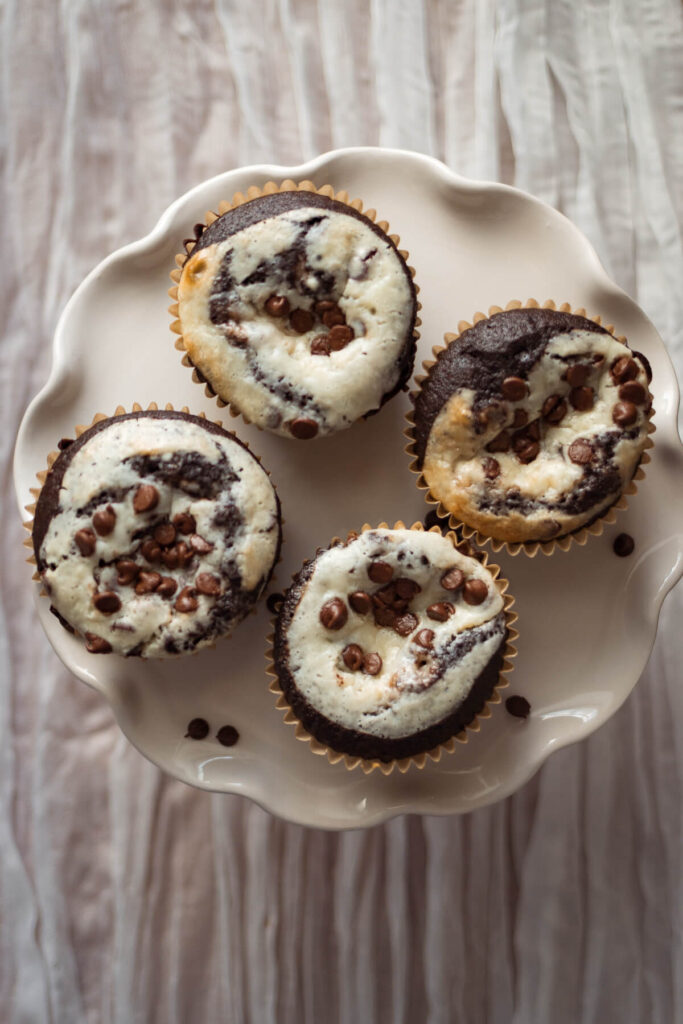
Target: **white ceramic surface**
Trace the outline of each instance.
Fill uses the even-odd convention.
[[[652,362],[657,427],[653,457],[637,496],[602,537],[551,558],[496,557],[510,581],[520,616],[519,655],[508,692],[524,694],[534,709],[526,722],[511,718],[500,704],[478,735],[438,764],[405,775],[353,772],[313,755],[282,722],[268,689],[263,654],[269,623],[265,605],[217,648],[189,659],[155,664],[91,656],[58,623],[36,591],[38,614],[56,653],[73,672],[109,699],[124,733],[147,757],[181,780],[212,790],[241,793],[290,821],[332,828],[363,827],[408,812],[450,813],[467,811],[509,795],[532,775],[552,750],[587,736],[619,707],[639,678],[653,643],[661,601],[683,572],[681,521],[683,460],[675,423],[679,397],[672,366],[660,338],[640,308],[609,280],[588,242],[569,221],[541,202],[507,186],[467,182],[433,159],[402,151],[353,149],[330,153],[299,167],[257,166],[220,175],[190,191],[167,210],[149,236],[114,253],[88,276],[66,307],[55,336],[53,369],[48,382],[30,406],[20,429],[15,456],[15,482],[20,506],[29,502],[35,474],[58,439],[99,411],[111,413],[117,404],[168,402],[220,419],[221,413],[181,364],[168,327],[168,275],[181,242],[205,211],[251,184],[291,177],[345,189],[379,211],[409,251],[421,291],[423,327],[417,365],[459,320],[513,298],[567,301],[610,323]],[[271,590],[282,589],[303,559],[332,536],[369,522],[422,519],[426,509],[409,470],[402,431],[408,399],[402,394],[370,420],[332,438],[300,444],[262,433],[234,419],[228,423],[262,456],[281,495],[286,522],[283,557]],[[198,742],[183,738],[188,720],[204,716],[215,730],[227,723],[240,730],[240,743],[227,750],[212,738]],[[628,560],[615,557],[612,538],[623,529],[635,536],[636,551]]]

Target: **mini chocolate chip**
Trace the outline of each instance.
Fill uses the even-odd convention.
[[[432,647],[435,634],[433,630],[428,628],[424,628],[417,633],[413,638],[414,642],[423,648],[428,649]]]
[[[128,559],[122,559],[116,562],[117,576],[117,580],[118,584],[123,586],[132,584],[137,577],[140,570],[139,566],[132,560]]]
[[[580,438],[571,443],[568,449],[568,455],[571,461],[578,465],[585,465],[591,462],[593,455],[593,450],[591,444],[585,439]]]
[[[427,616],[435,621],[444,622],[454,613],[455,609],[453,605],[449,602],[438,602],[427,607],[426,612]]]
[[[271,295],[265,304],[265,309],[268,314],[273,317],[279,317],[288,316],[290,309],[290,305],[287,297],[276,295]]]
[[[449,591],[456,591],[462,587],[465,579],[464,574],[459,568],[453,567],[442,574],[440,581],[442,587]]]
[[[535,441],[530,438],[524,438],[515,443],[515,452],[519,461],[523,464],[528,464],[534,460],[538,455],[540,451],[540,445],[538,441]]]
[[[466,581],[463,588],[463,597],[466,603],[473,605],[479,605],[488,597],[488,588],[486,584],[483,580],[474,578]]]
[[[96,511],[93,516],[93,526],[98,535],[103,536],[109,535],[113,531],[116,521],[116,514],[111,504],[104,509]]]
[[[194,740],[203,740],[209,734],[209,724],[204,718],[195,718],[189,722],[185,736]]]
[[[374,652],[364,655],[362,666],[364,673],[372,675],[376,675],[381,671],[382,665],[382,659],[379,654]]]
[[[592,368],[585,364],[579,363],[569,366],[564,376],[571,388],[581,388],[587,381]]]
[[[140,547],[140,551],[142,555],[149,563],[158,563],[162,557],[162,554],[160,546],[156,541],[151,538],[147,538],[142,543]]]
[[[512,376],[504,379],[501,388],[503,396],[510,401],[518,401],[522,399],[526,396],[528,388],[526,382],[520,377]]]
[[[634,552],[635,544],[633,537],[626,533],[621,533],[614,539],[613,546],[614,553],[620,557],[628,557]]]
[[[311,354],[318,355],[329,356],[331,350],[329,338],[329,335],[325,334],[326,335],[319,335],[314,338],[311,344]]]
[[[135,593],[140,595],[154,592],[158,588],[162,581],[162,576],[157,572],[140,571],[135,588]]]
[[[162,546],[168,546],[172,544],[176,537],[176,528],[170,523],[162,523],[154,530],[153,535],[154,539]]]
[[[510,447],[510,436],[507,430],[503,430],[486,445],[486,450],[490,452],[507,452]]]
[[[345,324],[345,317],[341,309],[337,305],[335,307],[322,313],[321,318],[324,325],[329,328],[333,328],[335,326]]]
[[[171,569],[175,569],[178,567],[180,559],[179,558],[177,547],[173,547],[161,552],[161,560],[166,568]]]
[[[347,325],[338,324],[331,328],[328,335],[330,349],[333,351],[338,351],[344,348],[354,337],[353,331]]]
[[[514,695],[506,699],[505,706],[508,713],[514,717],[525,719],[529,716],[531,706],[527,699],[518,695]]]
[[[587,386],[573,388],[570,393],[569,398],[572,405],[577,411],[588,411],[593,408],[594,402],[594,392],[592,388]]]
[[[348,616],[346,605],[340,598],[334,598],[323,605],[320,611],[319,616],[320,621],[326,629],[335,630],[341,629],[346,623]]]
[[[347,668],[352,671],[356,671],[361,668],[363,661],[363,653],[361,647],[356,644],[349,644],[342,650],[342,659]]]
[[[295,439],[306,440],[314,438],[318,432],[318,424],[312,419],[300,417],[290,422],[289,427],[290,432]]]
[[[315,321],[313,315],[308,311],[300,308],[295,310],[290,314],[289,321],[292,329],[301,334],[305,333],[313,327]]]
[[[194,517],[188,512],[183,512],[176,514],[173,519],[173,524],[181,534],[193,534],[196,530],[196,522]]]
[[[199,573],[196,577],[194,582],[197,590],[201,593],[210,596],[214,596],[219,594],[221,590],[221,582],[219,577],[209,573]]]
[[[190,586],[186,586],[180,592],[174,603],[174,608],[178,611],[184,613],[189,613],[195,611],[198,607],[198,601],[196,597],[196,592],[194,588]]]
[[[367,614],[372,609],[372,602],[369,594],[363,591],[356,591],[348,596],[349,604],[353,611],[361,615]]]
[[[635,379],[638,374],[638,367],[636,361],[625,355],[618,358],[612,365],[610,370],[611,376],[615,384],[620,384]]]
[[[419,623],[417,616],[411,613],[408,613],[397,617],[393,627],[396,632],[401,636],[405,637],[411,634],[417,627]]]
[[[636,381],[629,381],[620,386],[618,392],[618,396],[621,401],[632,403],[637,405],[646,404],[648,397],[647,391],[643,385]]]
[[[380,560],[377,560],[370,563],[367,570],[368,577],[375,583],[380,584],[386,584],[392,580],[394,571],[392,566],[388,563]]]
[[[277,592],[270,594],[267,599],[266,602],[267,609],[273,614],[278,613],[284,600],[284,594]]]
[[[414,596],[421,592],[421,587],[416,581],[403,577],[399,577],[394,583],[394,585],[397,595],[404,600],[408,601],[412,600]]]
[[[86,556],[93,554],[96,546],[96,537],[93,531],[87,528],[83,528],[75,533],[74,540],[81,555]]]
[[[219,743],[224,746],[229,747],[235,745],[239,739],[239,732],[235,727],[228,725],[221,727],[217,732],[216,737]]]
[[[495,459],[491,457],[487,457],[483,459],[482,465],[485,478],[493,481],[499,476],[501,471],[500,463]]]
[[[60,451],[64,451],[73,444],[73,439],[64,437],[59,441],[57,446]]]
[[[97,610],[105,614],[111,614],[119,610],[121,606],[121,601],[118,595],[112,591],[103,591],[94,595],[93,599],[93,603]]]
[[[133,500],[133,508],[136,513],[143,513],[152,510],[157,506],[159,498],[159,494],[157,490],[153,485],[147,484],[141,484],[136,491]]]
[[[89,653],[104,654],[111,652],[112,648],[110,644],[105,639],[87,631],[85,634],[86,644],[86,649]]]
[[[214,545],[196,533],[189,537],[189,547],[195,552],[199,554],[206,554],[213,550]]]
[[[544,419],[551,424],[557,424],[563,419],[567,411],[567,403],[559,394],[553,394],[546,399],[542,407],[542,414]]]
[[[635,423],[638,417],[638,411],[636,405],[630,402],[617,402],[612,409],[612,418],[614,423],[618,426],[624,428],[630,426]]]
[[[165,598],[170,598],[175,592],[177,588],[177,581],[171,577],[162,577],[159,585],[156,589],[156,593]]]

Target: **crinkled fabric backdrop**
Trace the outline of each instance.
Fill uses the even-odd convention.
[[[190,186],[220,171],[256,162],[296,163],[330,148],[361,144],[403,147],[434,155],[464,175],[512,182],[560,208],[589,236],[611,276],[640,303],[659,329],[680,369],[683,361],[683,16],[677,0],[345,0],[198,0],[184,4],[159,0],[1,0],[3,323],[0,368],[2,479],[0,686],[0,1018],[8,1024],[183,1024],[187,1022],[266,1022],[560,1024],[668,1024],[683,1020],[683,787],[682,588],[666,601],[656,645],[643,679],[621,710],[592,739],[552,756],[537,777],[511,799],[465,818],[403,818],[365,832],[330,834],[284,824],[239,798],[207,795],[165,777],[123,739],[106,704],[62,668],[36,622],[10,475],[12,445],[23,410],[49,374],[51,336],[61,309],[83,276],[109,252],[149,231],[166,205]]]

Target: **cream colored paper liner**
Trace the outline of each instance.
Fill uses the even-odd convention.
[[[331,185],[326,184],[318,188],[309,180],[298,182],[288,179],[278,185],[270,180],[262,186],[250,186],[245,193],[235,192],[231,201],[223,200],[218,205],[218,213],[207,211],[204,218],[204,225],[208,227],[223,214],[255,199],[275,193],[293,191],[314,192],[350,207],[361,214],[373,223],[391,239],[408,267],[417,295],[420,289],[415,282],[415,269],[408,264],[409,252],[400,248],[400,237],[396,234],[391,234],[388,222],[377,220],[376,210],[372,208],[364,209],[362,201],[357,198],[351,201],[346,191],[335,192]],[[197,242],[187,239],[185,245],[185,252],[175,255],[176,268],[169,273],[174,285],[167,292],[173,300],[168,310],[172,318],[170,329],[177,337],[174,345],[183,355],[181,361],[183,365],[193,369],[192,378],[196,383],[204,384],[206,397],[215,398],[219,407],[227,407],[232,418],[240,416],[247,425],[252,422],[238,406],[221,398],[192,363],[184,342],[181,323],[179,319],[178,286],[182,273],[182,269],[194,250]],[[421,324],[421,318],[417,314],[412,337],[416,344],[420,335],[417,329]],[[416,307],[418,314],[422,307],[418,299]],[[257,429],[264,429],[257,424]]]
[[[40,486],[30,488],[34,501],[24,507],[31,517],[22,524],[29,533],[29,537],[23,540],[23,545],[31,550],[31,554],[26,561],[33,566],[37,565],[33,548],[32,534],[35,511],[40,493],[50,471],[57,458],[62,454],[59,450],[52,450],[47,457],[47,469],[39,471],[36,475]],[[113,420],[130,412],[158,411],[160,407],[156,402],[150,402],[146,409],[136,401],[128,411],[123,405],[117,406],[111,417],[103,413],[96,413],[90,423],[76,425],[73,432],[76,439],[97,423],[109,419]],[[269,471],[262,463],[261,457],[255,454],[243,440],[232,431],[226,431],[230,437],[236,440],[248,450],[265,471],[275,491],[277,492]],[[267,589],[272,589],[277,566],[281,558],[281,550],[273,567]],[[216,644],[212,642],[195,649],[188,655],[193,656],[204,650],[215,648]],[[187,406],[183,406],[179,411],[185,414],[194,415],[201,419],[208,419],[204,412],[193,414]],[[247,614],[246,618],[255,613],[265,596],[265,592]],[[38,596],[47,598],[50,596],[42,585]],[[41,578],[37,570],[33,571],[32,579],[37,582],[41,582]],[[165,403],[163,411],[175,411],[174,406],[170,403]],[[280,523],[282,533],[285,521],[280,508]],[[225,430],[222,421],[213,419],[214,424]],[[187,657],[189,652],[180,653],[175,657]],[[74,636],[84,639],[78,631],[74,630]]]
[[[450,532],[445,535],[457,551],[477,559],[490,572],[503,599],[506,628],[506,640],[503,652],[503,660],[498,682],[482,709],[464,729],[430,750],[403,759],[386,762],[366,759],[333,750],[319,741],[307,731],[291,709],[281,688],[274,660],[275,629],[267,638],[266,671],[271,680],[268,690],[277,696],[276,706],[283,714],[284,722],[295,727],[296,739],[308,743],[312,752],[326,757],[333,766],[342,762],[348,771],[360,767],[366,775],[377,769],[387,776],[395,769],[404,774],[412,765],[417,769],[423,769],[429,760],[438,763],[444,753],[454,753],[457,743],[466,744],[469,732],[480,732],[480,722],[491,717],[491,707],[501,702],[500,691],[509,685],[508,676],[513,669],[512,659],[518,654],[514,643],[520,634],[513,626],[519,616],[513,611],[514,597],[508,593],[509,582],[502,576],[499,565],[488,564],[488,552],[475,550],[469,543],[458,542],[454,533]],[[384,521],[376,527],[366,523],[361,528],[361,533],[375,529],[407,529],[403,521],[398,521],[391,527]],[[358,531],[349,531],[345,542],[335,536],[329,544],[346,543],[359,537]],[[417,531],[426,530],[421,522],[415,522],[408,529]],[[434,526],[429,532],[441,533],[439,527]],[[318,548],[316,556],[326,549]]]
[[[641,481],[645,477],[644,466],[651,461],[648,452],[654,445],[650,435],[657,429],[652,421],[654,408],[649,409],[648,436],[636,471],[618,499],[604,513],[591,523],[558,539],[546,541],[512,542],[494,538],[470,526],[451,513],[432,493],[418,465],[415,443],[414,400],[440,353],[444,351],[473,325],[493,315],[504,311],[501,306],[490,306],[487,314],[476,312],[471,323],[463,320],[458,323],[458,333],[447,333],[444,337],[445,344],[432,347],[433,359],[422,362],[425,373],[415,378],[418,388],[410,394],[414,404],[406,415],[409,425],[404,432],[409,442],[404,451],[412,458],[410,469],[417,477],[417,487],[424,491],[426,503],[437,507],[437,514],[448,521],[452,529],[460,528],[464,537],[481,545],[489,544],[496,554],[503,549],[510,555],[517,555],[521,550],[530,557],[535,557],[539,551],[546,555],[552,554],[557,547],[567,552],[573,544],[585,545],[589,536],[601,536],[605,525],[614,524],[618,513],[626,509],[628,505],[626,498],[635,494],[638,488],[635,481]],[[524,308],[544,308],[586,317],[612,334],[620,342],[628,345],[626,337],[615,335],[614,325],[603,325],[600,316],[588,316],[584,308],[572,309],[569,303],[557,304],[551,299],[541,305],[534,298],[523,303],[517,299],[507,303],[505,310]]]

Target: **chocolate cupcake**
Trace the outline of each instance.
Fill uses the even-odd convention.
[[[38,572],[55,613],[65,627],[83,636],[89,652],[158,658],[192,652],[225,635],[253,608],[270,578],[280,547],[279,501],[266,472],[244,444],[216,424],[185,412],[150,410],[99,418],[74,441],[64,441],[44,480],[33,515],[32,538]]]
[[[491,569],[456,548],[453,535],[399,524],[394,528],[368,528],[317,553],[294,578],[278,614],[272,656],[276,685],[303,728],[303,738],[314,738],[316,752],[335,752],[337,760],[346,755],[349,768],[361,762],[404,763],[434,750],[474,723],[498,687],[505,656],[513,652],[508,645],[511,598],[505,596],[507,582],[497,579],[497,566]]]
[[[413,426],[410,432],[416,469],[432,500],[477,533],[477,540],[491,538],[514,545],[546,543],[544,550],[600,519],[620,499],[636,473],[649,441],[651,405],[648,361],[594,320],[567,311],[530,304],[528,308],[509,308],[478,317],[457,336],[447,336],[447,347],[439,352],[414,398]]]
[[[289,438],[305,439],[332,434],[375,412],[403,387],[411,374],[414,359],[417,300],[410,270],[396,244],[398,240],[354,205],[334,199],[331,188],[315,192],[309,182],[297,187],[267,191],[231,207],[207,225],[197,225],[197,240],[188,242],[189,256],[184,260],[172,312],[179,316],[174,326],[199,380],[248,422]]]

